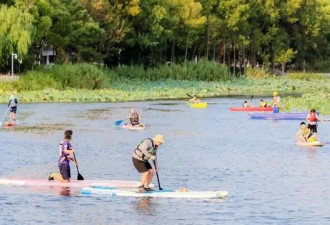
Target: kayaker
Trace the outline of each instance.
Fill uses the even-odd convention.
[[[134,109],[136,108],[132,108],[130,113],[128,117],[130,121],[130,125],[133,126],[144,126],[142,123],[141,125],[139,121],[142,117],[142,114],[138,114],[136,110]]]
[[[197,96],[198,95],[194,95],[192,99],[191,99],[188,101],[194,104],[198,104],[202,102]]]
[[[51,180],[55,180],[53,179],[59,180],[63,182],[70,182],[71,175],[69,162],[72,161],[77,165],[77,163],[74,159],[73,153],[75,152],[72,148],[70,142],[72,139],[72,134],[73,134],[72,130],[66,130],[64,134],[64,139],[60,144],[60,156],[58,161],[58,165],[60,172],[61,177],[57,175],[59,174],[54,173],[50,173],[48,179]]]
[[[155,162],[156,162],[156,154],[158,147],[164,143],[165,141],[163,135],[159,134],[157,134],[153,139],[149,138],[145,139],[138,145],[134,151],[132,158],[132,161],[134,166],[141,175],[140,185],[139,187],[140,189],[144,189],[146,191],[152,191],[153,189],[149,187],[150,184],[152,180],[153,176],[155,170],[152,167],[148,160],[151,159]]]
[[[273,94],[273,113],[279,113],[280,109],[280,105],[281,99],[278,92],[276,90]]]
[[[315,109],[312,109],[308,115],[307,115],[306,119],[308,122],[308,127],[316,136],[317,134],[317,123],[319,120]]]
[[[267,103],[263,101],[265,100],[261,99],[259,105],[261,108],[267,107]]]
[[[315,135],[310,129],[306,127],[306,123],[305,122],[301,122],[300,125],[300,129],[296,134],[296,138],[297,142],[305,143],[306,142],[312,142],[317,141],[317,137]]]
[[[247,101],[244,101],[243,106],[243,108],[247,108],[251,106],[250,105]]]
[[[10,111],[10,121],[12,121],[16,122],[16,120],[17,106],[18,102],[14,95],[12,95],[11,94],[10,99],[8,103],[8,107]]]

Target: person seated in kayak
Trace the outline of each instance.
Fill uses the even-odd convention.
[[[191,99],[188,101],[194,104],[198,104],[202,102],[197,96],[198,95],[194,95],[192,99]]]
[[[281,99],[278,92],[275,91],[273,94],[273,113],[279,113],[280,109],[280,105]]]
[[[10,99],[8,103],[8,107],[10,111],[10,121],[12,121],[16,122],[16,120],[17,106],[18,102],[14,95],[12,95],[11,94]]]
[[[60,175],[56,173],[50,173],[49,176],[48,180],[53,180],[55,179],[64,182],[70,182],[71,175],[69,162],[72,161],[77,165],[77,163],[74,158],[74,152],[75,152],[72,148],[70,141],[72,140],[72,134],[73,134],[72,130],[66,130],[64,134],[64,139],[60,144],[59,150],[60,156],[58,162],[58,166],[60,171]]]
[[[142,117],[142,114],[138,114],[135,109],[136,108],[132,108],[130,113],[128,117],[130,121],[130,125],[133,126],[144,126],[142,123],[141,125],[139,121]]]
[[[246,101],[244,101],[243,106],[243,108],[247,108],[251,107],[249,103]]]
[[[306,142],[312,142],[317,141],[317,138],[313,132],[308,128],[307,127],[305,122],[301,122],[300,125],[300,129],[296,134],[296,138],[297,142],[305,143]]]
[[[263,101],[265,100],[261,99],[259,105],[261,108],[267,107],[267,103]]]
[[[133,153],[132,160],[134,166],[139,173],[141,173],[140,185],[139,187],[140,189],[144,189],[146,191],[150,191],[154,190],[149,187],[149,186],[152,180],[153,176],[155,170],[152,167],[148,160],[151,159],[155,162],[156,162],[156,154],[158,147],[164,143],[165,141],[163,135],[159,134],[158,134],[153,138],[148,138],[143,140],[136,148]]]
[[[308,115],[307,115],[306,119],[308,122],[308,126],[307,126],[316,136],[317,134],[317,123],[319,120],[315,109],[312,109]]]

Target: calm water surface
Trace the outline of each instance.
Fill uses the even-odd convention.
[[[166,143],[159,148],[158,155],[160,177],[163,188],[172,189],[187,187],[193,190],[229,190],[229,197],[225,200],[207,200],[149,199],[98,197],[89,197],[80,195],[78,190],[70,190],[43,188],[0,187],[0,224],[199,224],[203,225],[212,224],[330,224],[330,145],[328,132],[330,128],[330,122],[319,123],[319,138],[327,144],[321,148],[296,147],[294,136],[299,126],[299,121],[282,121],[250,120],[246,113],[237,113],[229,112],[228,108],[233,105],[240,105],[243,99],[230,99],[208,99],[211,103],[207,109],[191,109],[182,101],[169,101],[102,104],[21,104],[18,111],[20,123],[17,129],[0,129],[1,158],[0,177],[13,177],[46,178],[48,171],[57,171],[58,145],[61,140],[65,129],[73,129],[74,133],[72,143],[78,159],[81,172],[86,179],[111,179],[138,180],[139,176],[131,162],[132,151],[142,139],[160,133],[165,135]],[[145,112],[142,120],[147,126],[146,131],[131,131],[115,128],[114,121],[125,118],[131,105],[141,110],[151,107],[149,111]],[[6,105],[0,105],[0,112],[4,113]],[[72,177],[76,177],[75,169],[72,165]]]

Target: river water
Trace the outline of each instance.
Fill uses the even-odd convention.
[[[0,224],[199,224],[203,225],[214,224],[330,224],[330,149],[329,136],[330,122],[319,123],[319,138],[326,143],[322,148],[299,147],[295,145],[295,134],[299,127],[299,121],[282,121],[250,120],[246,113],[228,112],[231,105],[240,105],[244,99],[236,98],[207,99],[211,103],[207,109],[191,109],[182,101],[155,101],[151,102],[72,104],[20,104],[18,113],[20,122],[16,129],[0,129],[1,160],[0,177],[47,178],[48,171],[57,171],[58,145],[66,128],[74,131],[72,143],[75,150],[81,173],[86,179],[109,179],[138,180],[139,176],[131,162],[131,156],[135,147],[142,139],[153,136],[158,133],[164,134],[167,142],[158,150],[159,173],[162,187],[168,189],[187,187],[192,190],[229,190],[229,197],[224,200],[141,199],[133,198],[82,196],[77,189],[64,195],[55,189],[46,188],[0,187]],[[139,110],[152,107],[143,114],[142,122],[148,126],[145,131],[130,131],[114,127],[114,121],[126,118],[132,105]],[[76,177],[75,168],[71,164],[72,176]],[[5,111],[5,105],[1,105],[1,112]],[[153,183],[157,183],[155,177]]]

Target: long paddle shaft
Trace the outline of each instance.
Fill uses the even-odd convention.
[[[5,113],[0,122],[0,126],[2,126],[2,124],[9,110],[9,107],[8,107],[5,112]]]
[[[252,102],[253,97],[254,99],[254,95],[252,95],[250,101],[250,105],[253,105],[251,104]]]
[[[76,156],[75,158],[75,153],[73,153],[75,162],[76,164],[77,171],[78,175],[77,176],[77,180],[84,180],[83,176],[80,174],[79,169],[77,163]]]
[[[163,190],[160,185],[160,181],[158,173],[157,166],[155,160],[153,160],[154,165],[156,172],[158,184],[159,190]]]
[[[191,98],[193,98],[193,96],[187,93],[186,94],[187,96]]]

